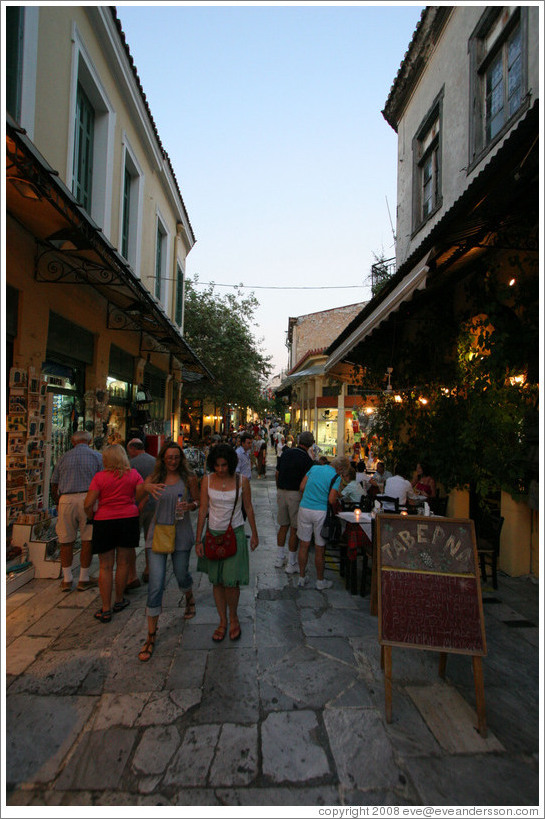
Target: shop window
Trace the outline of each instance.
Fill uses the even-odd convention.
[[[121,234],[120,241],[121,253],[136,273],[139,273],[140,263],[140,250],[137,237],[142,233],[140,229],[142,208],[143,175],[133,153],[127,144],[125,135],[124,165],[123,182],[121,198]]]
[[[470,119],[470,170],[481,158],[503,135],[527,106],[527,27],[528,11],[526,7],[493,7],[487,9],[469,41],[471,82]]]
[[[74,25],[73,36],[75,55],[74,64],[76,68],[73,80],[72,124],[70,171],[72,192],[78,201],[89,213],[99,226],[107,232],[109,227],[111,201],[112,161],[115,114],[103,86],[76,27]]]
[[[413,141],[413,229],[417,230],[442,206],[442,186],[441,182],[442,162],[442,112],[444,89],[442,89],[420,126]]]

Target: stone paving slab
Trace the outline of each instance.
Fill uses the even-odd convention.
[[[302,787],[294,785],[288,787],[235,789],[229,790],[217,789],[215,793],[221,804],[228,806],[254,806],[261,807],[284,806],[330,806],[342,804],[337,788],[330,786]],[[177,804],[184,804],[178,801]]]
[[[350,789],[365,789],[394,788],[399,785],[400,772],[396,764],[392,745],[385,730],[383,718],[374,708],[332,708],[324,710],[324,721],[335,760],[338,776],[342,787]]]
[[[56,697],[46,697],[29,694],[10,695],[6,696],[6,783],[47,783],[55,778],[68,752],[82,731],[96,704],[92,698],[70,696]]]
[[[308,647],[294,648],[261,677],[266,682],[272,684],[288,697],[299,703],[299,707],[315,709],[322,708],[352,684],[355,678],[355,669],[321,654]]]
[[[59,790],[95,790],[116,789],[120,785],[124,769],[137,737],[137,730],[121,727],[115,727],[106,730],[90,731],[85,733],[55,784],[55,788]]]
[[[433,757],[425,759],[421,758],[407,761],[407,769],[417,789],[421,801],[416,804],[441,806],[456,806],[539,805],[539,787],[537,774],[525,761],[491,754],[482,755]]]
[[[329,775],[331,771],[327,757],[317,738],[318,722],[314,711],[299,711],[283,713],[270,713],[262,723],[262,744],[263,774],[275,782],[306,782]]]
[[[19,637],[11,643],[9,650],[6,654],[6,673],[15,676],[23,673],[27,668],[33,664],[37,657],[51,642],[51,637],[33,637],[24,635]]]
[[[200,723],[228,722],[237,723],[248,723],[257,722],[259,717],[259,695],[256,670],[256,655],[254,649],[239,648],[241,650],[220,652],[210,651],[204,681],[203,694],[199,709],[194,713],[193,718]]]
[[[136,749],[132,762],[132,768],[138,774],[150,775],[163,773],[180,744],[180,736],[176,726],[169,724],[149,727],[144,733]]]
[[[207,781],[210,768],[215,752],[216,745],[222,726],[209,724],[190,728],[186,731],[180,746],[166,771],[163,781],[164,786],[202,787]]]
[[[19,677],[10,687],[10,694],[26,692],[41,695],[69,695],[78,693],[83,682],[93,668],[102,668],[105,673],[109,661],[107,656],[100,650],[88,648],[80,651],[52,651],[44,653],[33,663],[25,669],[25,674]]]
[[[259,773],[258,732],[256,724],[249,726],[226,723],[222,725],[214,759],[210,770],[209,781],[210,786],[216,786],[233,787],[249,785],[255,780]]]

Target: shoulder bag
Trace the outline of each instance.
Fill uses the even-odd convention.
[[[331,505],[328,499],[326,516],[320,532],[322,538],[328,543],[333,543],[340,539],[341,525],[339,519],[337,518]],[[328,492],[328,497],[334,483],[338,476],[336,474],[331,481]]]
[[[175,551],[176,523],[170,524],[158,524],[155,516],[155,524],[152,542],[152,551],[157,553],[166,554],[170,554]],[[187,495],[187,487],[186,489],[186,497]]]
[[[239,483],[240,477],[238,473],[236,475],[236,494],[233,508],[226,531],[218,535],[213,535],[208,527],[204,539],[204,555],[209,560],[216,560],[225,559],[234,555],[237,551],[236,536],[231,523],[238,499],[239,491]]]

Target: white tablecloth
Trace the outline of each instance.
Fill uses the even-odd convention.
[[[359,517],[359,521],[357,521],[355,513],[351,511],[337,513],[337,518],[338,517],[346,522],[354,523],[358,522],[364,533],[368,536],[371,541],[372,538],[372,519],[370,513],[366,513],[362,512]]]

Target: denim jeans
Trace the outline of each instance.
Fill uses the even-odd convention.
[[[175,551],[170,555],[157,553],[151,549],[147,549],[148,556],[149,576],[147,605],[146,614],[151,617],[158,616],[162,610],[162,599],[164,590],[167,565],[169,555],[172,559],[173,570],[181,592],[188,592],[192,587],[192,577],[188,570],[191,550]]]

